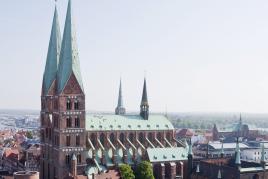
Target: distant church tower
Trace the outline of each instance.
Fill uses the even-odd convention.
[[[41,101],[42,105],[41,116],[41,139],[43,146],[42,151],[40,179],[60,179],[65,177],[71,175],[72,165],[72,156],[76,156],[77,160],[77,166],[82,166],[86,164],[86,162],[82,154],[86,147],[85,130],[85,97],[80,69],[80,64],[78,56],[78,51],[76,41],[76,36],[74,28],[74,22],[72,16],[71,0],[69,0],[65,24],[63,39],[61,43],[58,19],[56,8],[53,22],[46,66],[43,79],[42,94]],[[77,171],[83,171],[78,168]]]
[[[147,94],[146,81],[146,79],[144,79],[143,91],[141,103],[140,108],[140,116],[144,118],[146,120],[148,120],[149,116],[149,106]]]
[[[126,109],[124,108],[123,101],[122,91],[122,87],[121,78],[120,80],[119,93],[118,98],[118,102],[117,106],[115,110],[115,114],[118,115],[124,115],[126,113]]]

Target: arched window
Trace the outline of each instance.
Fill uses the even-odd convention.
[[[143,145],[144,143],[144,137],[143,133],[139,133],[139,140]]]
[[[135,134],[131,133],[129,135],[129,139],[133,144],[134,140],[134,135]]]
[[[65,158],[65,162],[68,166],[70,163],[70,155],[68,154],[66,154]]]
[[[168,133],[166,133],[166,137],[169,142],[171,141],[171,135],[168,131]]]
[[[74,109],[77,110],[79,109],[79,101],[77,100],[75,100],[74,105]]]
[[[80,136],[78,135],[76,135],[76,146],[80,146]]]
[[[72,127],[72,121],[70,117],[67,117],[66,120],[66,127],[68,128]]]
[[[154,134],[150,133],[148,134],[148,138],[150,141],[151,143],[153,140],[153,135]]]
[[[159,131],[157,134],[157,139],[160,140],[161,140],[161,133]]]
[[[80,126],[80,121],[79,117],[76,117],[75,120],[75,127],[79,128]]]
[[[111,133],[110,136],[110,140],[114,145],[115,143],[115,137],[114,133]]]
[[[90,139],[94,147],[96,147],[96,136],[93,132],[90,136]]]
[[[121,143],[124,143],[124,138],[125,138],[123,133],[120,133],[120,136],[119,136]]]
[[[104,146],[105,142],[105,136],[102,132],[100,136],[100,141],[103,146]]]
[[[66,146],[70,146],[70,136],[66,136]]]
[[[79,152],[77,155],[77,163],[80,164],[81,162],[81,154]]]
[[[67,110],[71,110],[71,101],[68,99],[66,103],[66,108]]]

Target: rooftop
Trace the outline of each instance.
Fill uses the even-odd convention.
[[[86,130],[89,131],[98,131],[127,130],[144,130],[148,131],[153,130],[173,130],[174,128],[170,121],[164,116],[162,115],[154,115],[150,114],[148,120],[144,120],[140,115],[87,115],[86,122]]]

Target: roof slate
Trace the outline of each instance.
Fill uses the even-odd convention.
[[[87,115],[86,122],[86,130],[89,131],[97,131],[126,130],[144,130],[148,131],[153,130],[174,130],[174,128],[170,121],[164,116],[162,115],[150,115],[148,120],[144,120],[140,115]]]
[[[179,147],[176,147],[172,148],[149,148],[148,147],[147,152],[149,159],[150,162],[161,162],[174,161],[183,160],[187,160],[187,148]]]

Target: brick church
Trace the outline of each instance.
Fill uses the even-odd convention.
[[[41,100],[41,111],[40,115],[41,125],[41,133],[42,149],[40,173],[40,179],[52,179],[75,178],[79,176],[87,176],[100,175],[112,169],[116,169],[121,164],[126,163],[133,166],[143,160],[148,160],[153,164],[155,178],[183,178],[184,172],[187,168],[183,165],[187,160],[189,148],[186,144],[175,139],[173,126],[165,116],[150,114],[147,93],[146,80],[144,80],[142,96],[140,107],[140,113],[136,115],[131,115],[127,114],[123,104],[121,80],[120,84],[118,102],[114,115],[90,115],[86,114],[85,103],[85,93],[82,80],[74,23],[71,4],[71,0],[69,0],[63,36],[62,40],[58,20],[57,7],[55,9],[45,68],[43,78]]]

